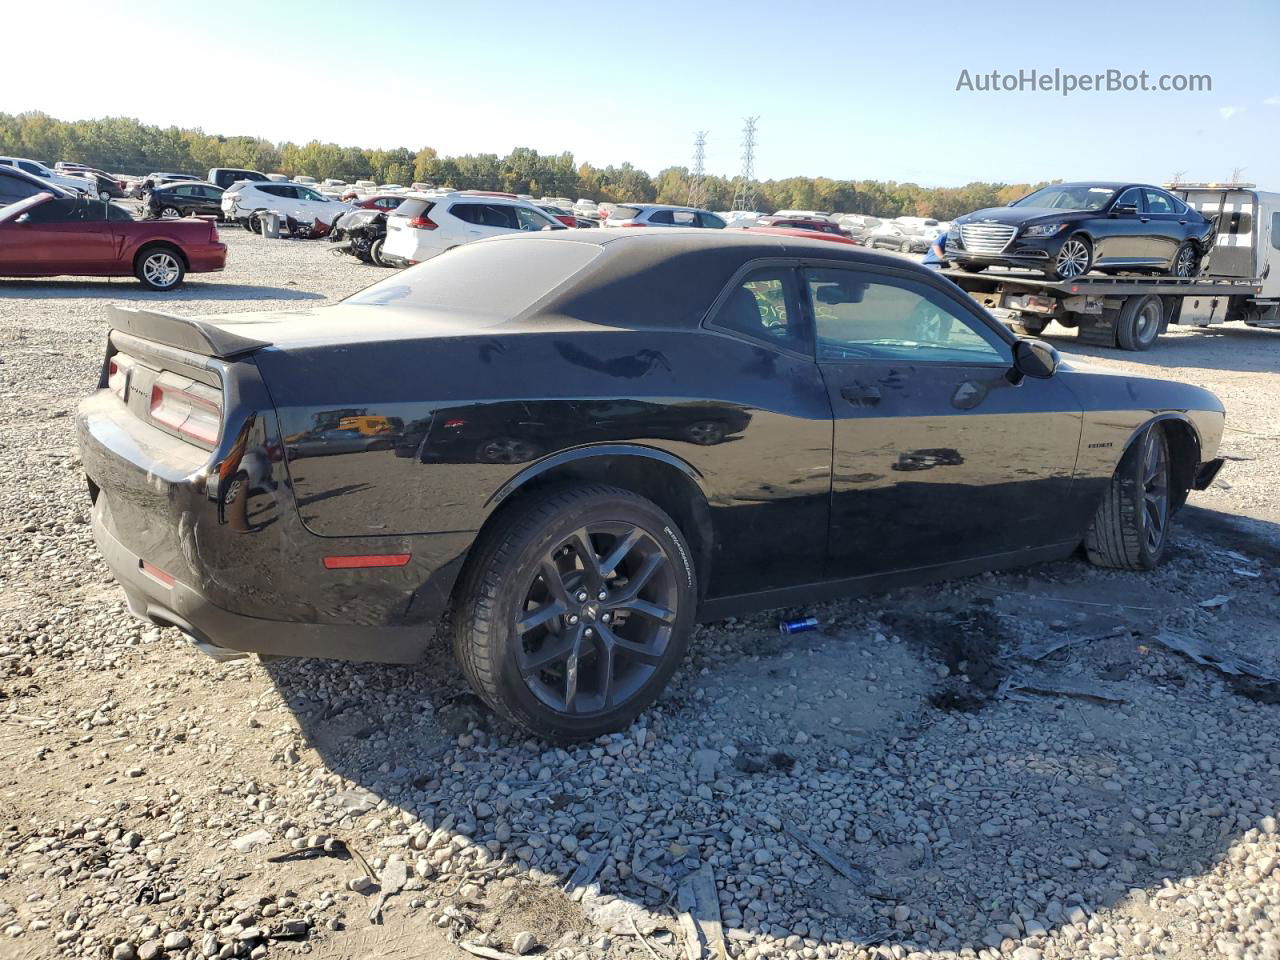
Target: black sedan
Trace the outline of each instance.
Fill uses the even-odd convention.
[[[551,739],[589,738],[627,726],[678,669],[696,620],[1066,556],[1081,549],[1099,565],[1146,570],[1163,557],[1174,511],[1215,475],[1224,408],[1213,394],[1192,385],[1070,368],[1044,342],[1016,338],[943,277],[916,265],[842,244],[742,232],[652,229],[550,232],[467,243],[330,307],[188,319],[161,312],[114,308],[101,387],[78,408],[77,426],[98,543],[136,614],[183,630],[205,650],[416,662],[443,621],[474,690],[502,716]],[[313,457],[295,439],[340,424],[379,432],[386,442]]]
[[[150,217],[182,217],[194,215],[214,216],[219,220],[223,219],[221,200],[224,190],[209,182],[174,182],[154,188],[146,197],[146,210]]]
[[[1151,185],[1119,183],[1062,183],[1042,188],[1006,207],[983,209],[955,219],[947,238],[947,258],[965,271],[979,271],[991,265],[1034,268],[1057,280],[1071,280],[1094,269],[1104,273],[1131,272],[1160,273],[1187,278],[1197,276],[1215,238],[1215,225],[1172,194]]]

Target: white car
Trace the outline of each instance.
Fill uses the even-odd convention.
[[[96,194],[96,185],[85,178],[78,177],[59,173],[39,162],[25,158],[0,156],[0,165],[15,167],[25,172],[77,193],[86,194]]]
[[[223,193],[221,204],[225,218],[240,222],[252,228],[254,215],[260,211],[271,211],[297,219],[318,220],[331,224],[337,217],[351,209],[351,205],[323,195],[314,189],[303,184],[266,181],[240,181]]]
[[[387,234],[381,254],[383,261],[395,266],[409,266],[429,259],[453,247],[483,238],[527,231],[568,229],[530,202],[513,197],[481,192],[456,192],[437,194],[415,192],[407,195],[398,207],[387,216]]]

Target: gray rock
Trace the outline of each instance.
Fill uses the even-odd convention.
[[[512,941],[512,951],[518,955],[525,955],[531,952],[537,945],[537,939],[531,932],[525,931],[521,931],[515,935]]]

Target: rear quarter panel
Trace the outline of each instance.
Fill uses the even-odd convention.
[[[495,507],[494,494],[549,458],[576,449],[605,452],[623,445],[664,452],[689,466],[710,506],[716,541],[715,577],[743,590],[819,578],[824,554],[830,484],[832,426],[828,398],[814,363],[705,331],[630,331],[585,327],[572,333],[503,334],[261,352],[257,360],[276,403],[298,510],[307,529],[326,537],[478,530]],[[299,444],[344,417],[384,417],[397,427],[369,450],[300,457]]]
[[[179,248],[185,255],[190,273],[221,270],[225,267],[226,253],[225,244],[209,240],[212,232],[209,220],[192,218],[177,220],[113,222],[112,227],[118,246],[117,259],[124,272],[132,272],[133,257],[146,245],[157,242],[163,242]]]

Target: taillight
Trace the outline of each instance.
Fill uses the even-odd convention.
[[[420,216],[408,219],[406,225],[411,228],[423,230],[433,230],[437,228],[437,224],[424,214]]]
[[[617,226],[624,227],[643,227],[647,225],[643,222],[634,220],[625,220],[617,223]]]
[[[107,387],[120,399],[127,402],[128,379],[133,366],[133,360],[123,354],[117,353],[108,362],[108,370]]]
[[[153,386],[150,401],[150,416],[153,421],[168,427],[189,438],[211,447],[217,443],[220,432],[222,412],[220,395],[213,388],[194,383],[182,386],[159,382]]]

